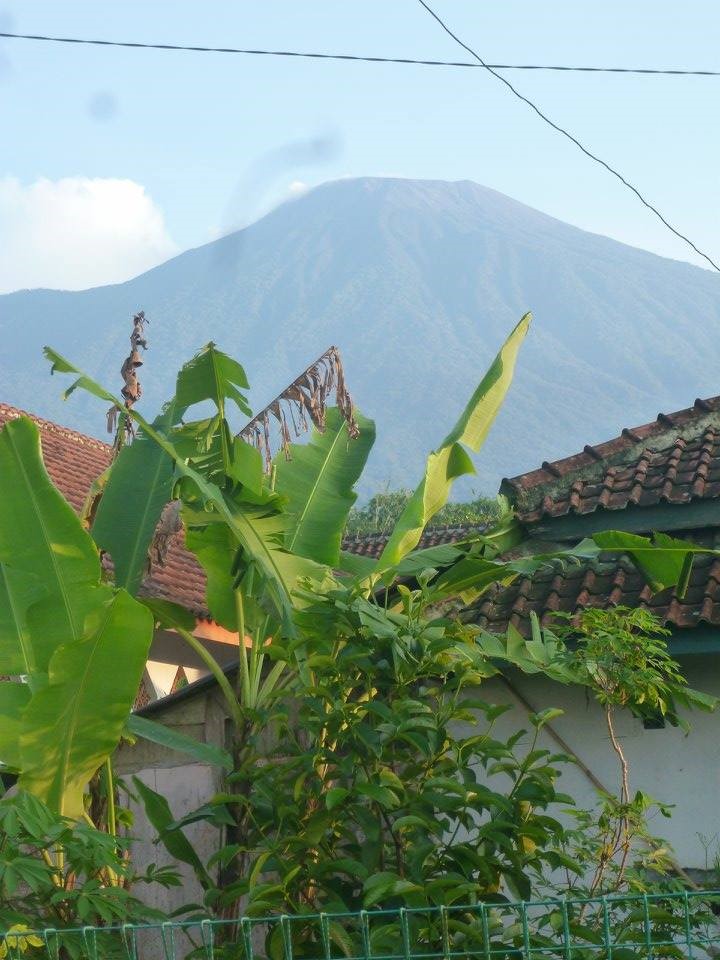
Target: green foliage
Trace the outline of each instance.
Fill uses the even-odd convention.
[[[3,479],[3,495],[0,499],[0,562],[5,570],[0,598],[2,632],[0,636],[0,667],[6,674],[29,676],[34,682],[47,674],[50,659],[59,643],[82,638],[85,613],[91,608],[100,580],[99,557],[90,537],[86,534],[70,506],[52,484],[42,461],[38,429],[29,419],[20,418],[6,424],[0,433],[0,475]]]
[[[106,603],[88,614],[85,637],[60,646],[51,659],[48,686],[36,692],[24,710],[20,741],[21,753],[21,785],[61,814],[79,819],[83,812],[83,794],[89,780],[119,743],[147,660],[152,632],[152,618],[149,611],[123,591],[109,592]]]
[[[576,643],[570,654],[571,667],[577,672],[577,679],[593,691],[602,707],[627,708],[638,717],[649,718],[659,715],[676,725],[688,726],[679,713],[679,707],[689,708],[716,709],[717,700],[689,688],[677,662],[669,655],[667,642],[670,632],[653,613],[642,608],[618,607],[604,610],[589,608],[582,611],[574,621],[555,631],[560,637]]]
[[[452,620],[425,618],[429,593],[402,589],[402,604],[391,612],[348,591],[333,591],[302,613],[302,625],[312,636],[308,682],[298,676],[287,696],[266,711],[263,735],[255,734],[233,779],[243,786],[236,801],[245,829],[246,870],[229,895],[248,894],[250,913],[350,910],[378,906],[470,903],[506,890],[524,898],[530,895],[533,876],[555,865],[554,852],[563,829],[551,810],[566,799],[556,792],[556,782],[564,758],[536,748],[543,717],[534,718],[535,730],[516,732],[508,741],[493,734],[494,721],[508,708],[492,706],[477,697],[476,686],[495,669],[479,652],[472,636]]]
[[[309,677],[296,672],[282,697],[270,698],[256,716],[232,777],[233,794],[217,799],[197,816],[219,823],[218,808],[235,809],[235,839],[218,854],[217,862],[243,864],[232,881],[209,893],[205,903],[218,911],[245,895],[249,915],[411,908],[415,910],[516,898],[660,891],[678,886],[670,849],[648,831],[648,819],[669,809],[641,793],[602,796],[597,811],[578,810],[556,783],[568,758],[541,747],[542,730],[563,712],[550,707],[529,718],[529,727],[504,738],[494,732],[495,723],[509,707],[493,705],[482,698],[482,683],[496,672],[498,648],[479,644],[477,630],[447,618],[428,618],[434,597],[431,572],[415,591],[398,585],[398,602],[388,608],[349,589],[332,591],[305,608],[299,622],[312,653],[307,662]],[[662,630],[649,613],[621,610],[593,611],[569,643],[555,634],[513,640],[512,662],[563,681],[587,685],[602,704],[630,710],[663,704],[671,716],[684,683],[678,668],[662,648]],[[602,936],[602,927],[580,913],[589,935]],[[269,655],[280,663],[288,652],[271,643]]]
[[[374,423],[362,416],[358,417],[359,436],[353,440],[349,435],[347,424],[337,407],[328,411],[324,433],[314,430],[309,444],[293,444],[289,460],[281,453],[276,460],[276,490],[287,499],[287,511],[292,519],[285,533],[285,549],[333,566],[339,562],[340,545],[348,514],[357,496],[353,489],[362,472],[375,439]]]
[[[87,925],[103,925],[121,922],[141,922],[161,919],[161,915],[144,904],[132,894],[131,888],[139,884],[157,883],[162,886],[178,885],[179,879],[174,870],[149,864],[142,874],[133,871],[125,854],[126,843],[96,829],[85,822],[78,822],[59,816],[30,793],[21,792],[12,797],[6,796],[0,802],[0,931],[17,925],[36,930],[55,928],[58,932],[58,945],[64,949],[60,956],[79,958],[84,955],[72,937],[63,935],[64,929]],[[57,849],[64,851],[62,861],[57,856]]]
[[[213,744],[199,741],[183,733],[178,730],[153,721],[134,712],[128,717],[125,730],[124,737],[138,737],[189,757],[200,763],[216,766],[221,769],[232,769],[232,759],[227,751]]]
[[[568,883],[571,890],[593,896],[599,893],[614,893],[623,888],[647,891],[650,872],[656,877],[678,872],[666,843],[652,836],[647,823],[658,813],[669,817],[669,807],[639,791],[631,791],[629,764],[616,729],[617,711],[627,711],[638,718],[664,717],[671,723],[689,729],[680,709],[714,710],[719,703],[715,698],[689,688],[677,662],[669,655],[666,639],[670,631],[648,610],[618,607],[606,609],[587,608],[575,617],[560,615],[552,629],[541,629],[536,617],[532,617],[532,639],[526,640],[514,629],[503,639],[480,632],[478,642],[485,654],[497,661],[503,660],[528,673],[542,673],[561,683],[573,683],[585,687],[602,708],[610,743],[618,761],[619,794],[603,794],[598,811],[576,813],[578,827],[563,837],[563,847],[583,868],[578,879]]]
[[[529,719],[532,729],[504,738],[493,735],[494,722],[503,710],[477,699],[472,689],[498,669],[492,659],[498,655],[531,671],[591,687],[610,669],[600,655],[610,657],[618,682],[603,695],[624,696],[618,708],[665,703],[670,716],[687,693],[655,647],[645,647],[645,661],[618,662],[625,646],[591,635],[581,659],[557,636],[543,636],[537,625],[529,644],[511,632],[506,640],[484,638],[451,618],[433,617],[432,604],[471,599],[488,587],[551,562],[597,559],[601,549],[628,551],[657,584],[686,580],[694,547],[659,537],[653,542],[620,533],[593,539],[562,555],[500,558],[522,536],[519,525],[505,508],[493,528],[457,544],[415,551],[423,530],[446,504],[454,479],[473,469],[468,452],[481,446],[511,381],[515,360],[530,319],[526,315],[512,333],[445,442],[429,457],[421,484],[403,505],[379,562],[370,567],[338,557],[339,540],[372,439],[371,426],[361,419],[361,441],[350,441],[338,413],[329,411],[329,428],[264,477],[258,452],[233,436],[225,416],[226,400],[245,410],[243,369],[210,344],[179,373],[176,397],[152,425],[133,408],[128,414],[173,466],[173,497],[180,501],[186,542],[208,574],[208,608],[215,619],[241,636],[236,687],[192,633],[193,618],[165,603],[147,602],[157,620],[182,635],[216,677],[232,720],[233,773],[227,778],[227,793],[211,799],[200,810],[175,822],[165,799],[141,784],[136,785],[159,838],[173,856],[192,865],[205,890],[205,907],[232,916],[244,896],[256,913],[469,903],[512,895],[526,899],[560,868],[581,877],[589,864],[582,842],[556,818],[556,808],[572,801],[555,790],[563,758],[537,747],[543,729],[558,714],[551,709]],[[615,890],[628,881],[630,836],[639,836],[647,798],[630,796],[624,776],[622,796],[609,799],[597,822],[609,852],[589,891],[606,889],[613,862]],[[206,865],[192,848],[182,827],[199,819],[227,828],[226,843]],[[50,350],[55,369],[79,375],[69,392],[79,386],[113,404],[121,402]],[[136,530],[126,531],[135,565],[147,533],[147,518],[139,517]],[[201,420],[183,419],[197,402],[212,403],[215,412]]]
[[[717,699],[689,687],[677,663],[669,654],[667,644],[668,631],[654,614],[642,608],[613,607],[605,609],[587,608],[574,617],[558,613],[552,627],[541,628],[535,616],[531,618],[533,628],[531,638],[526,640],[512,627],[504,638],[478,630],[478,643],[486,655],[497,661],[504,661],[528,674],[542,673],[559,682],[579,684],[587,688],[603,707],[626,709],[636,716],[646,718],[661,715],[674,725],[687,726],[680,710],[714,710],[718,704]]]
[[[18,676],[22,683],[1,684],[0,713],[9,717],[0,729],[0,762],[21,775],[21,784],[49,804],[57,813],[77,818],[83,813],[82,788],[117,745],[140,684],[152,633],[152,621],[146,610],[126,593],[103,583],[98,551],[71,508],[50,481],[42,461],[37,427],[25,417],[8,423],[0,434],[0,471],[6,485],[0,508],[0,565],[3,571],[0,593],[0,660],[4,672]]]
[[[687,586],[694,556],[699,553],[714,552],[707,548],[699,547],[687,541],[671,537],[661,532],[655,533],[649,538],[635,534],[610,530],[597,533],[593,537],[594,542],[603,550],[627,553],[644,574],[648,583],[653,591],[662,590],[669,586],[677,586],[678,596],[683,597]]]
[[[293,591],[299,579],[321,582],[326,574],[326,567],[285,550],[284,539],[288,518],[283,513],[281,500],[257,473],[258,453],[240,439],[232,437],[224,412],[225,399],[231,399],[240,406],[236,384],[240,382],[239,366],[210,344],[178,374],[178,396],[166,406],[166,417],[152,425],[133,408],[126,413],[174,462],[176,483],[174,494],[183,502],[185,528],[199,532],[215,525],[226,527],[233,563],[223,565],[225,588],[231,593],[244,577],[246,587],[279,622],[288,634],[293,634]],[[56,370],[78,376],[65,395],[80,387],[120,408],[123,402],[52,350],[46,347],[45,352]],[[209,419],[179,423],[179,414],[203,399],[215,403],[217,414]],[[224,623],[222,610],[218,621]],[[212,563],[212,571],[221,568]]]
[[[123,446],[109,472],[92,525],[92,536],[98,546],[109,553],[113,561],[115,583],[132,593],[136,592],[147,566],[147,555],[154,532],[163,509],[171,498],[173,479],[173,463],[167,453],[141,432],[132,442]]]
[[[441,445],[428,456],[424,475],[395,525],[376,565],[376,571],[380,573],[394,566],[416,547],[426,526],[448,499],[454,482],[457,478],[474,472],[474,467],[466,448],[476,452],[480,449],[501,406],[512,379],[518,353],[529,327],[531,316],[528,312],[519,322],[505,342],[454,426]]]
[[[412,495],[412,491],[405,489],[376,493],[364,507],[351,509],[346,528],[345,534],[359,536],[389,533],[403,511]],[[467,502],[448,502],[438,511],[426,528],[450,526],[473,525],[488,525],[497,518],[499,510],[495,499],[481,496]]]

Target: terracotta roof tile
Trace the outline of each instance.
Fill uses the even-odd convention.
[[[669,626],[686,629],[705,624],[720,626],[720,557],[700,555],[695,560],[685,596],[680,598],[672,588],[653,594],[642,575],[629,559],[621,557],[577,565],[566,564],[560,569],[549,566],[532,575],[519,577],[507,587],[495,586],[464,612],[463,618],[493,632],[504,633],[511,624],[527,636],[530,631],[530,613],[534,612],[544,625],[551,625],[556,612],[575,614],[588,607],[610,608],[616,606],[641,607],[652,611]]]
[[[487,524],[465,524],[461,525],[445,526],[426,529],[418,545],[418,550],[449,543],[457,542],[473,534],[481,533],[487,529]],[[357,555],[378,558],[389,539],[389,533],[375,533],[362,535],[354,535],[344,538],[342,545],[343,550]]]
[[[545,462],[540,469],[503,481],[502,489],[514,502],[520,519],[529,525],[544,519],[574,514],[583,515],[600,509],[620,510],[632,505],[643,507],[661,503],[680,504],[696,499],[707,499],[720,497],[720,396],[704,400],[696,400],[694,406],[669,415],[659,414],[655,421],[632,429],[625,428],[617,438],[591,447],[587,445],[582,452],[553,463]]]

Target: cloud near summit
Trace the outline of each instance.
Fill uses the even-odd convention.
[[[13,177],[3,177],[0,183],[0,292],[39,287],[76,290],[126,280],[160,263],[179,251],[167,230],[162,212],[140,183],[127,179],[71,177],[54,180],[41,178],[27,185]]]

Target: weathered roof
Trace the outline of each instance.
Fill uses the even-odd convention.
[[[58,425],[6,404],[0,402],[0,428],[7,422],[23,416],[29,417],[40,429],[43,457],[47,469],[53,482],[77,512],[81,509],[92,483],[110,465],[111,449],[109,445],[96,439]]]
[[[530,613],[534,611],[543,625],[551,625],[556,613],[576,614],[589,607],[607,608],[617,606],[642,607],[654,612],[667,626],[686,629],[705,625],[720,626],[720,558],[709,555],[700,555],[695,559],[685,597],[679,598],[673,587],[653,594],[639,570],[626,557],[599,562],[543,568],[532,576],[521,576],[506,587],[494,586],[463,614],[463,618],[493,632],[504,632],[510,623],[526,635],[530,632]]]
[[[418,549],[423,549],[444,544],[458,542],[474,534],[481,533],[487,529],[488,524],[461,524],[433,527],[425,530],[418,545]],[[374,558],[378,558],[390,538],[388,533],[371,533],[359,535],[350,535],[343,539],[342,547],[345,551],[358,555]]]
[[[112,451],[109,444],[61,426],[9,405],[0,403],[0,426],[21,416],[28,416],[39,428],[44,462],[53,482],[75,510],[79,512],[93,482],[109,466]],[[198,616],[207,617],[205,598],[206,581],[204,573],[194,557],[184,548],[183,535],[181,531],[171,542],[163,566],[154,565],[140,589],[143,594],[173,601],[183,606]]]
[[[704,400],[698,399],[693,406],[670,414],[659,414],[656,420],[638,427],[626,428],[615,439],[593,446],[586,446],[582,452],[551,463],[545,462],[540,469],[503,481],[501,490],[515,503],[519,519],[528,524],[573,513],[583,515],[600,509],[621,510],[631,505],[643,507],[661,503],[682,504],[697,499],[720,498],[720,396]]]
[[[720,397],[713,397],[671,414],[660,414],[654,421],[638,427],[624,429],[618,437],[561,460],[543,463],[541,468],[502,482],[502,490],[514,502],[519,519],[532,530],[536,523],[545,538],[552,541],[554,521],[565,516],[610,512],[602,525],[611,530],[617,520],[612,511],[638,510],[664,503],[677,505],[720,498]],[[532,576],[520,577],[506,587],[491,588],[466,614],[468,619],[494,632],[503,632],[510,623],[527,634],[531,610],[547,625],[556,612],[577,613],[586,607],[647,607],[671,627],[687,629],[706,624],[720,627],[720,559],[703,555],[695,560],[689,586],[682,599],[671,588],[653,595],[640,572],[628,559],[607,557],[603,561],[543,569]],[[715,531],[693,531],[692,540],[715,540]]]

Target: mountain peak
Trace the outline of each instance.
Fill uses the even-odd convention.
[[[495,492],[501,475],[513,475],[614,435],[622,422],[649,420],[660,408],[683,408],[694,396],[717,394],[716,356],[720,318],[720,278],[690,265],[667,260],[573,227],[475,182],[369,177],[330,181],[281,206],[245,229],[183,254],[126,283],[75,293],[28,291],[0,297],[0,331],[16,342],[12,365],[0,366],[0,399],[94,434],[102,430],[104,411],[87,397],[64,406],[39,352],[47,341],[109,386],[116,386],[131,314],[142,307],[151,319],[150,345],[144,369],[143,410],[150,415],[171,392],[177,367],[210,338],[242,361],[251,380],[253,405],[260,408],[331,342],[341,349],[351,390],[362,411],[378,420],[378,438],[365,493],[384,484],[415,484],[426,452],[438,443],[454,421],[508,331],[528,308],[535,314],[535,325],[522,351],[509,399],[478,462],[477,492]]]

